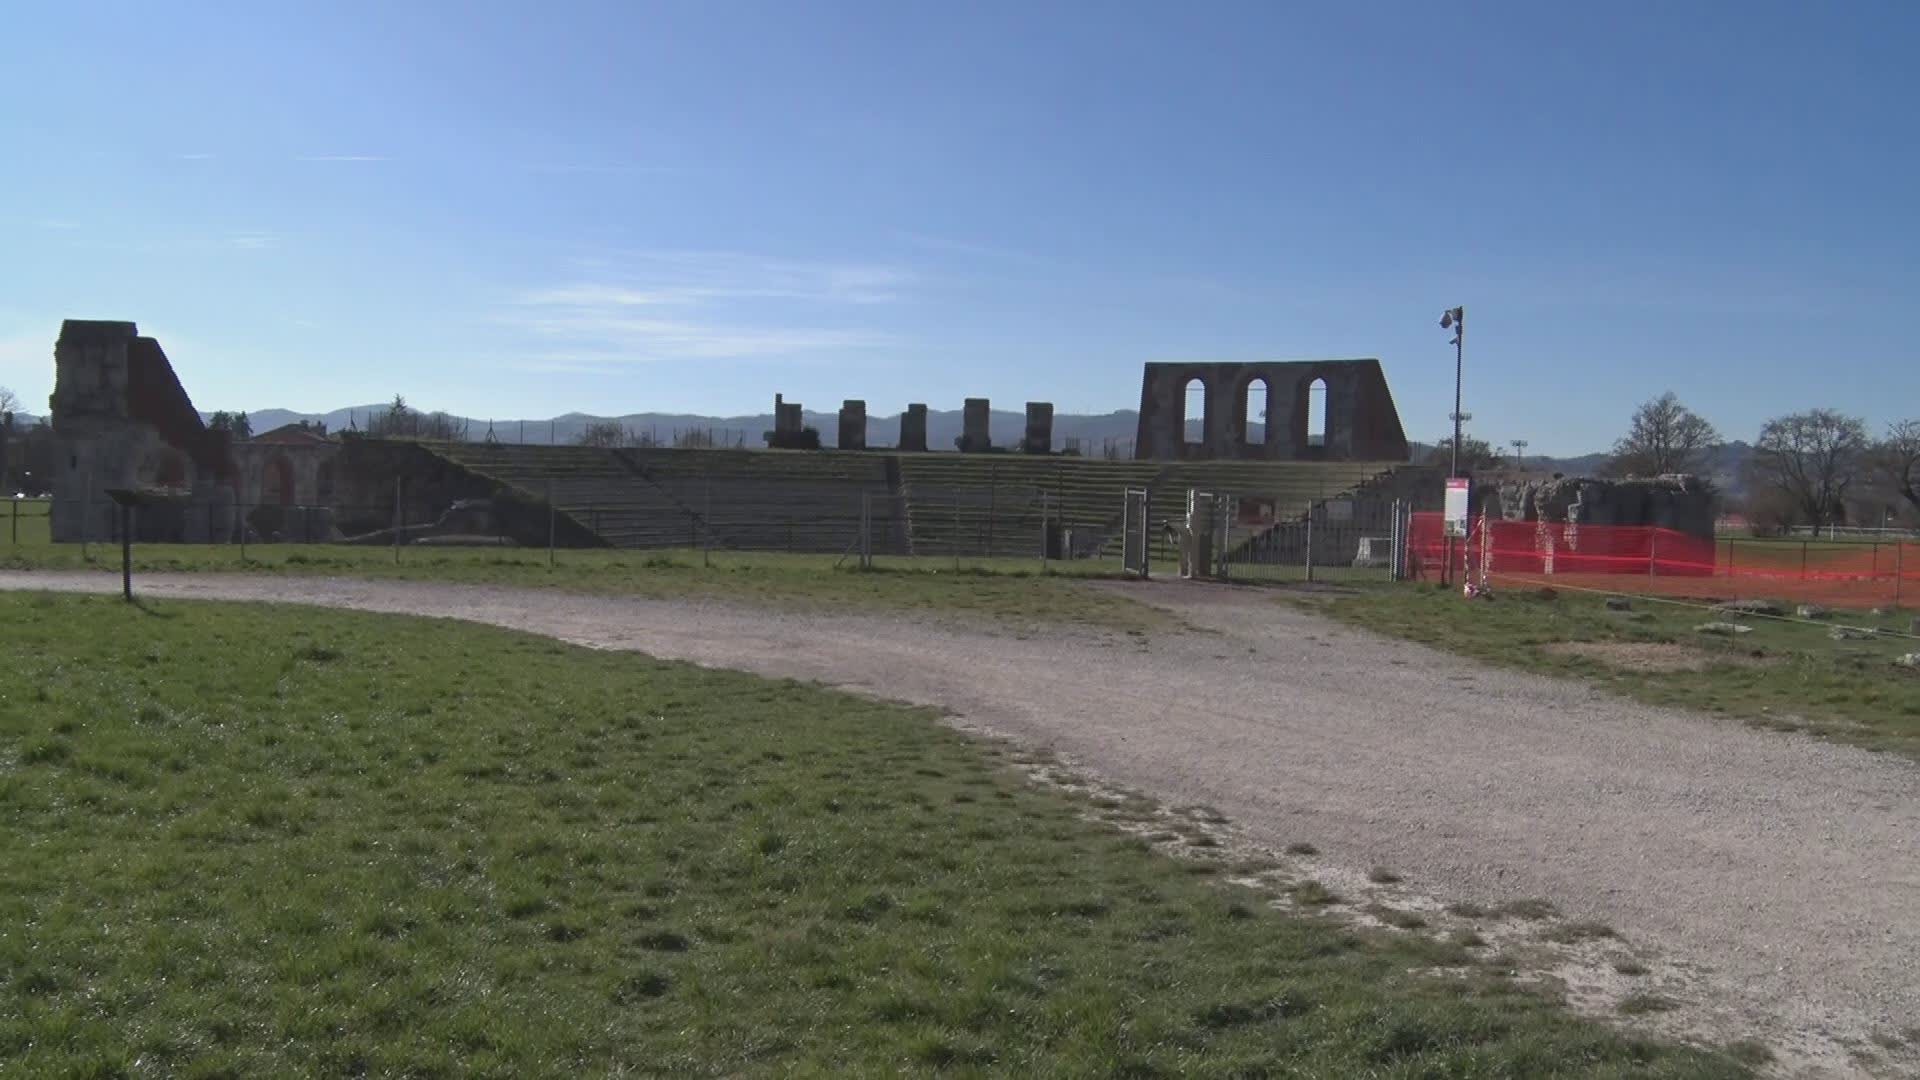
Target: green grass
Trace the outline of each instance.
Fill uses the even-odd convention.
[[[1616,1032],[1489,973],[1443,979],[1414,971],[1473,963],[1460,945],[1292,915],[1088,819],[1090,801],[1032,785],[995,747],[967,740],[926,713],[798,685],[596,651],[464,623],[277,607],[15,595],[0,603],[0,1030],[0,1073],[24,1075],[472,1075],[1001,1073],[1010,1075],[1500,1077],[1745,1075],[1731,1058]]]
[[[1044,570],[1037,559],[993,558],[877,557],[873,571],[859,571],[853,558],[805,554],[595,549],[558,551],[551,567],[545,549],[405,547],[397,558],[392,547],[335,544],[219,545],[147,544],[134,546],[135,572],[231,572],[459,582],[542,587],[653,597],[698,596],[747,604],[941,614],[1028,624],[1076,624],[1141,631],[1175,625],[1170,616],[1124,597],[1084,586],[1082,579],[1120,576],[1116,560],[1053,561]],[[21,518],[21,543],[10,543],[10,523],[0,522],[0,570],[119,570],[121,553],[116,545],[49,544],[44,517]]]
[[[1457,591],[1428,586],[1396,585],[1334,593],[1292,594],[1285,599],[1366,629],[1427,644],[1494,664],[1594,680],[1643,701],[1722,714],[1776,730],[1800,730],[1920,758],[1920,671],[1894,665],[1894,658],[1920,649],[1920,642],[1902,636],[1835,641],[1827,633],[1833,624],[1906,632],[1908,613],[1881,615],[1839,611],[1828,621],[1806,624],[1756,618],[1741,620],[1695,608],[1634,597],[1632,612],[1609,612],[1599,595],[1518,588],[1498,590],[1493,601],[1466,602]],[[1689,671],[1630,670],[1602,660],[1553,652],[1551,647],[1571,642],[1616,642],[1673,645],[1705,660],[1704,669]],[[1695,633],[1694,626],[1720,620],[1742,621],[1754,631],[1731,638]]]

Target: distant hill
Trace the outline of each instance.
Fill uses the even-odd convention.
[[[633,432],[646,434],[669,445],[677,434],[693,430],[711,432],[720,443],[764,447],[764,434],[774,427],[771,413],[731,416],[655,413],[641,413],[611,416],[570,413],[558,417],[535,419],[495,419],[456,417],[466,423],[471,438],[484,438],[490,427],[500,441],[568,444],[578,439],[591,424],[612,421]],[[1111,413],[1086,415],[1055,413],[1053,431],[1055,447],[1064,447],[1069,439],[1078,438],[1088,454],[1096,454],[1107,439],[1130,446],[1136,434],[1137,413],[1129,409]],[[255,433],[302,421],[323,421],[331,432],[367,427],[368,418],[387,410],[385,403],[315,413],[278,409],[249,411],[250,426]],[[963,428],[960,410],[928,411],[928,446],[936,450],[952,450]],[[990,413],[990,435],[996,446],[1015,446],[1024,438],[1025,413],[995,410]],[[875,448],[897,445],[899,433],[899,414],[868,415],[867,443]],[[818,430],[824,445],[835,445],[838,428],[838,412],[828,413],[803,411],[804,422]]]
[[[1736,440],[1713,448],[1702,471],[1727,496],[1740,496],[1743,492],[1743,476],[1746,463],[1754,451],[1749,443]],[[1526,455],[1523,466],[1529,472],[1575,476],[1600,476],[1612,455],[1606,451],[1570,457],[1555,457],[1531,454]],[[1412,443],[1412,461],[1424,462],[1437,448],[1434,444]],[[1502,448],[1509,456],[1512,451]]]

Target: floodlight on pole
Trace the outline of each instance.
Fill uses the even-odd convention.
[[[1515,451],[1516,459],[1515,463],[1518,470],[1524,472],[1524,453],[1529,444],[1527,439],[1515,439],[1510,441]]]
[[[1453,430],[1450,477],[1458,477],[1463,415],[1461,410],[1463,359],[1464,320],[1464,306],[1456,306],[1443,312],[1439,327],[1455,331],[1450,343],[1456,347],[1456,388],[1454,409],[1452,414]]]

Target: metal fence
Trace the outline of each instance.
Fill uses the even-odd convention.
[[[1383,581],[1397,578],[1406,534],[1407,506],[1402,500],[1362,496],[1346,496],[1313,501],[1305,513],[1274,515],[1271,502],[1258,497],[1232,496],[1222,506],[1225,527],[1218,531],[1225,539],[1221,553],[1221,577],[1236,581]]]
[[[6,520],[0,522],[8,543],[15,546],[24,544],[45,542],[49,537],[50,500],[38,498],[13,498],[7,500]]]
[[[21,500],[0,528],[14,545],[118,545],[126,532],[137,545],[250,549],[327,545],[392,549],[396,559],[413,550],[491,549],[684,551],[832,556],[835,561],[934,560],[938,562],[1096,560],[1106,557],[1106,529],[1098,523],[1064,521],[1057,496],[1035,487],[1014,484],[894,487],[888,485],[767,480],[725,483],[696,476],[675,488],[557,476],[512,484],[489,498],[438,500],[418,496],[401,482],[390,500],[316,504],[159,500],[122,515],[120,507],[105,496],[61,502]]]

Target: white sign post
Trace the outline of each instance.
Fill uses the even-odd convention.
[[[1469,506],[1469,480],[1465,478],[1449,478],[1446,482],[1444,509],[1444,535],[1448,538],[1466,538],[1468,530]]]

